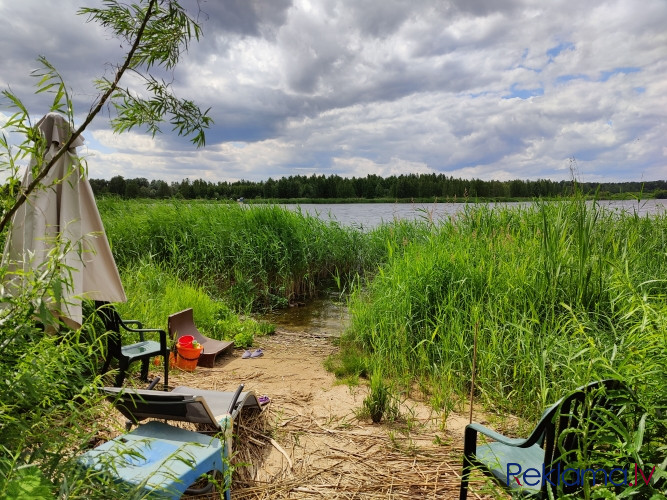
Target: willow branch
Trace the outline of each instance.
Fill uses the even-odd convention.
[[[81,126],[77,128],[56,154],[26,188],[17,199],[15,203],[4,215],[0,223],[0,233],[3,231],[15,213],[27,199],[30,194],[37,186],[48,174],[58,160],[69,150],[71,146],[92,121],[96,115],[100,112],[106,102],[117,88],[120,81],[123,75],[130,65],[134,55],[141,42],[142,37],[151,15],[154,6],[158,0],[150,0],[146,14],[139,29],[135,40],[123,64],[117,72],[114,80],[111,86],[105,91],[100,99],[89,113]]]

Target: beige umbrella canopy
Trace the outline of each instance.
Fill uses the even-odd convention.
[[[63,278],[71,282],[69,287],[63,291],[62,303],[52,305],[56,312],[77,326],[82,322],[82,298],[115,302],[125,302],[126,298],[115,262],[109,246],[91,188],[77,157],[76,147],[83,145],[83,138],[79,136],[68,151],[62,155],[41,183],[48,188],[34,190],[13,217],[3,257],[3,264],[8,266],[10,283],[6,283],[6,290],[16,292],[16,287],[24,286],[23,274],[27,271],[38,269],[45,261],[49,253],[59,244],[66,250],[61,261]],[[58,152],[60,147],[70,138],[71,130],[68,121],[57,113],[49,113],[40,120],[36,126],[47,141],[44,165]],[[33,180],[32,171],[33,160],[23,179],[24,188]]]

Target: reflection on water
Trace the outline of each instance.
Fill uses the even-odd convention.
[[[339,299],[338,294],[329,294],[323,293],[320,297],[308,301],[299,306],[291,307],[270,313],[262,318],[275,324],[277,328],[292,331],[307,331],[312,334],[320,334],[328,336],[339,336],[348,325],[349,317],[345,302]]]

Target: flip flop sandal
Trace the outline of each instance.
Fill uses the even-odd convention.
[[[251,350],[247,350],[243,353],[242,358],[242,359],[246,359],[251,357],[252,355],[250,351]]]
[[[250,356],[251,358],[255,358],[263,356],[263,353],[262,349],[256,349]]]

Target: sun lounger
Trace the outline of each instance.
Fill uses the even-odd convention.
[[[155,421],[139,425],[136,429],[85,453],[80,460],[84,466],[106,471],[113,475],[115,480],[134,488],[140,487],[154,495],[177,499],[203,474],[213,471],[222,473],[226,486],[225,499],[230,500],[230,481],[226,461],[231,456],[231,434],[234,420],[244,408],[261,408],[253,392],[243,392],[243,384],[234,392],[211,391],[182,386],[170,392],[109,387],[103,389],[118,410],[129,419],[131,426],[149,418],[207,424],[220,439]]]
[[[219,431],[224,424],[223,417],[228,414],[233,421],[243,408],[252,408],[259,409],[260,405],[254,393],[242,391],[243,386],[239,386],[236,392],[229,392],[205,390],[184,386],[180,386],[169,392],[163,391],[106,387],[102,390],[108,394],[108,398],[123,415],[135,424],[149,418],[179,421],[211,425]]]
[[[215,360],[217,356],[233,348],[234,343],[230,341],[222,341],[209,338],[202,334],[197,328],[194,322],[192,307],[173,314],[168,317],[168,330],[172,340],[177,340],[179,336],[192,335],[196,341],[203,346],[203,351],[198,360],[198,366],[211,368],[215,366]]]

